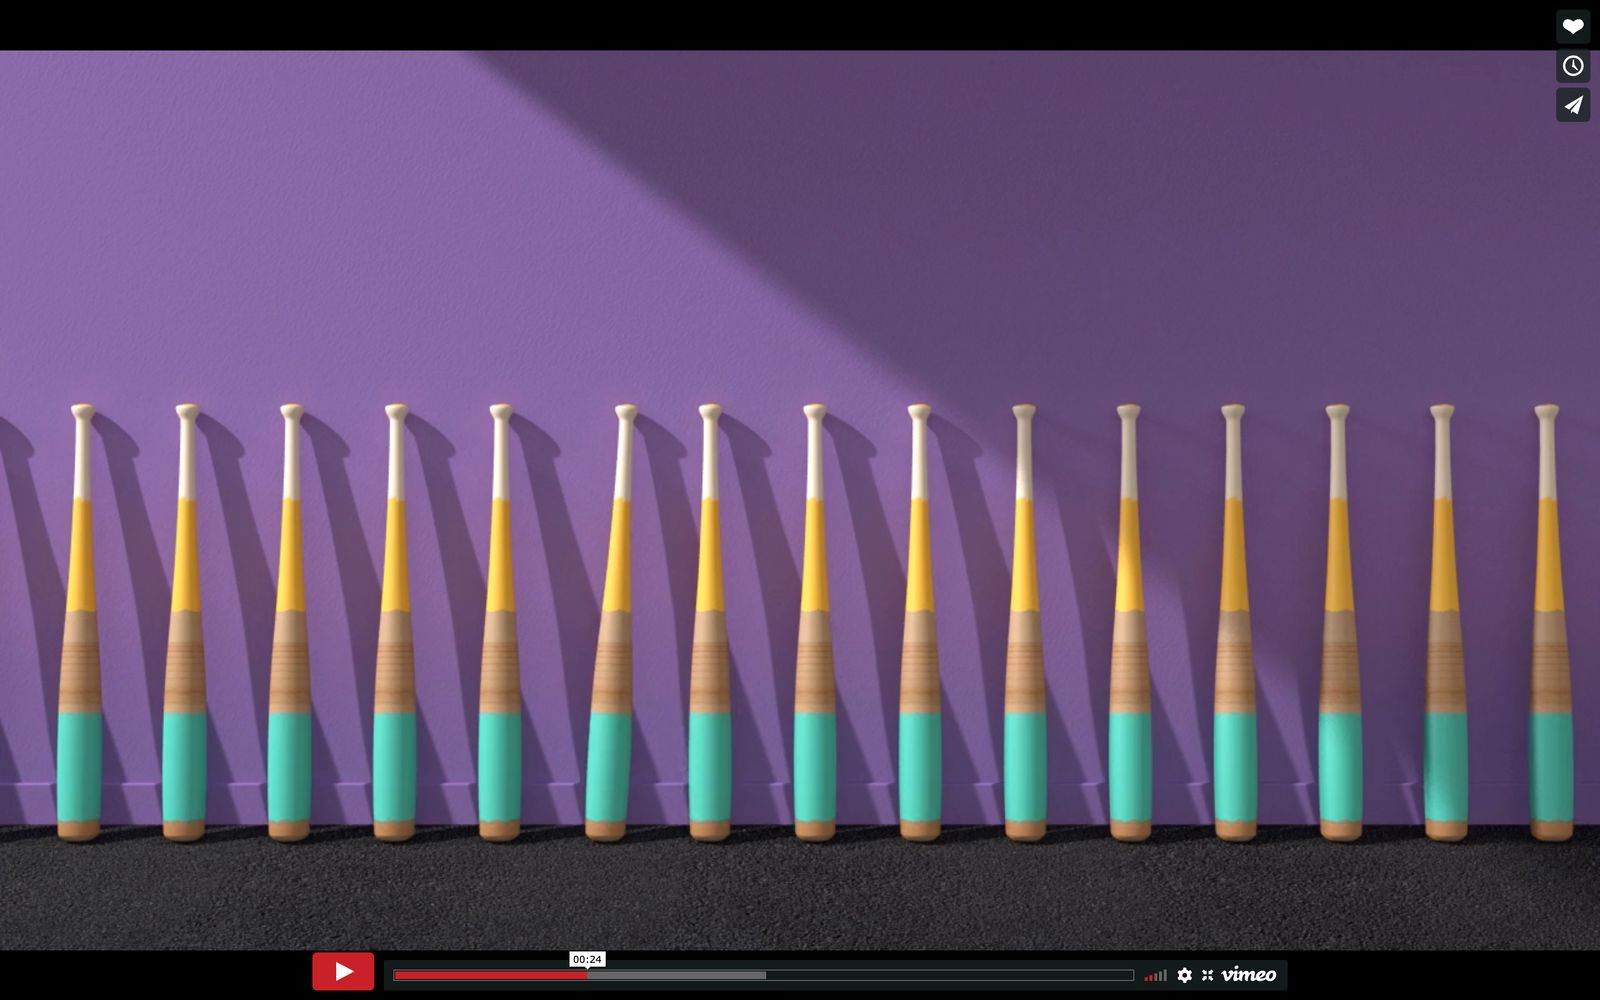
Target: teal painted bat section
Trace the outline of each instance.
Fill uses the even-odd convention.
[[[941,819],[942,801],[942,762],[941,713],[901,713],[899,717],[899,815],[902,820],[928,822]]]
[[[1004,764],[1003,768],[1004,814],[1007,820],[1019,822],[1035,822],[1044,820],[1046,811],[1046,775],[1047,765],[1045,715],[1041,713],[1007,712],[1004,718]]]
[[[311,715],[307,712],[270,712],[269,717],[267,776],[267,805],[269,822],[297,822],[309,820],[311,800]]]
[[[688,791],[690,820],[697,822],[729,821],[731,808],[731,715],[726,712],[691,712],[689,718],[688,751]]]
[[[377,713],[375,717],[373,769],[373,817],[375,822],[401,822],[415,819],[416,787],[416,714],[411,712],[397,713]]]
[[[1361,713],[1326,713],[1319,713],[1319,810],[1321,819],[1336,822],[1360,822],[1363,816],[1363,757]]]
[[[97,712],[63,712],[58,715],[57,771],[57,817],[59,822],[79,822],[97,820],[101,817],[103,716]]]
[[[1529,745],[1531,818],[1535,820],[1569,822],[1573,820],[1574,776],[1573,719],[1571,713],[1530,713]]]
[[[830,821],[836,819],[837,787],[837,718],[835,713],[797,713],[795,717],[794,752],[794,810],[796,820],[806,822]]]
[[[478,775],[478,814],[481,822],[502,822],[521,821],[522,751],[522,718],[520,712],[479,713]]]
[[[592,821],[605,822],[620,822],[626,819],[628,797],[632,723],[631,713],[613,713],[591,712],[585,787],[585,818]]]
[[[1447,713],[1428,712],[1425,721],[1424,780],[1425,818],[1445,822],[1465,822],[1468,818],[1468,762],[1467,717],[1465,712]]]
[[[1151,820],[1153,789],[1153,762],[1150,712],[1112,712],[1110,717],[1108,764],[1109,807],[1111,820],[1119,822],[1145,822]]]
[[[1214,714],[1214,807],[1216,820],[1231,822],[1254,821],[1257,817],[1258,778],[1257,767],[1257,718],[1255,713],[1219,713]]]
[[[205,712],[188,713],[164,713],[162,752],[162,813],[164,822],[190,822],[204,819],[206,798],[207,762],[207,717]]]

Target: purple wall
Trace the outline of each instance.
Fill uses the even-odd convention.
[[[1326,402],[1349,401],[1353,540],[1365,684],[1369,820],[1418,823],[1433,401],[1455,401],[1455,482],[1471,714],[1474,820],[1522,822],[1536,502],[1536,402],[1562,402],[1560,449],[1577,732],[1579,821],[1600,820],[1600,698],[1589,665],[1600,644],[1600,523],[1586,514],[1600,492],[1593,293],[1600,127],[1556,124],[1549,52],[1514,53],[582,56],[360,55],[8,56],[0,74],[0,821],[52,822],[52,747],[71,498],[72,402],[98,404],[94,484],[107,715],[107,820],[157,821],[157,748],[176,485],[177,401],[199,401],[201,554],[212,716],[212,818],[260,823],[284,400],[306,403],[305,536],[316,715],[316,819],[365,821],[385,482],[386,402],[411,403],[412,584],[421,711],[419,808],[423,821],[469,821],[490,493],[491,401],[516,404],[513,513],[528,719],[526,818],[575,822],[610,497],[616,401],[642,406],[636,481],[637,820],[684,822],[685,710],[696,562],[699,402],[726,406],[723,505],[734,685],[737,822],[785,819],[805,465],[803,403],[828,402],[831,569],[841,702],[841,819],[889,820],[909,476],[907,402],[929,400],[935,572],[946,689],[947,820],[996,821],[1011,516],[1014,401],[1035,400],[1054,822],[1102,819],[1120,402],[1138,400],[1160,823],[1207,818],[1211,689],[1221,540],[1223,401],[1246,402],[1244,449],[1260,699],[1263,821],[1312,821],[1326,498]]]

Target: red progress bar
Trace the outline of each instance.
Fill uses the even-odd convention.
[[[394,971],[393,976],[395,981],[518,981],[544,980],[587,980],[587,969],[551,970],[441,970],[406,969]]]

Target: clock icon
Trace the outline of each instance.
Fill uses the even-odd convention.
[[[1590,76],[1589,53],[1585,50],[1564,49],[1558,51],[1558,82],[1567,83],[1576,83],[1589,82]]]

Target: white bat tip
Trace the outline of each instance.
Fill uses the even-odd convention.
[[[490,406],[489,411],[495,420],[508,420],[511,416],[513,412],[512,405],[505,403],[498,403]]]
[[[1449,404],[1437,404],[1430,407],[1430,413],[1437,419],[1447,419],[1453,415],[1455,409],[1453,405]]]
[[[393,403],[386,406],[385,411],[391,420],[401,421],[405,419],[409,412],[409,408],[406,404],[398,403]]]
[[[827,411],[826,405],[819,403],[812,403],[803,407],[803,412],[808,419],[820,419],[824,417]]]
[[[1137,418],[1141,412],[1141,407],[1136,404],[1124,404],[1119,406],[1115,409],[1119,417],[1125,419],[1130,419]]]
[[[1340,420],[1345,419],[1348,415],[1350,408],[1347,404],[1332,404],[1325,408],[1327,415],[1334,420]]]
[[[198,404],[188,403],[176,405],[175,409],[178,416],[183,420],[191,420],[196,418],[200,411]]]
[[[915,420],[925,420],[931,415],[931,405],[923,403],[909,405],[908,410],[909,415]]]
[[[627,421],[631,421],[637,416],[639,409],[635,404],[625,403],[615,407],[615,413],[621,419]]]
[[[1242,404],[1233,403],[1222,406],[1221,412],[1225,419],[1234,420],[1241,418],[1245,411],[1245,407]]]
[[[295,403],[285,403],[280,408],[280,412],[287,420],[298,420],[303,414],[305,409],[301,404]]]
[[[698,411],[702,417],[710,420],[714,420],[722,414],[722,408],[719,404],[711,403],[700,405]]]
[[[95,412],[95,408],[92,404],[86,403],[72,405],[71,410],[72,414],[75,418],[84,419],[92,418]]]
[[[1019,419],[1030,419],[1036,414],[1036,406],[1033,404],[1024,404],[1018,404],[1012,407],[1012,411],[1015,417]]]
[[[1540,419],[1553,419],[1559,411],[1559,407],[1555,404],[1543,404],[1535,407],[1536,416]]]

